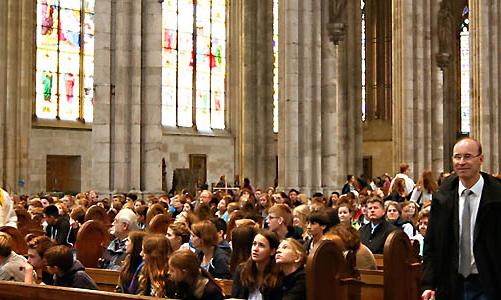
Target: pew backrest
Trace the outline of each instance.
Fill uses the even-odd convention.
[[[110,270],[94,268],[86,268],[85,271],[95,282],[98,286],[99,290],[104,291],[114,292],[117,285],[120,272],[115,270]]]
[[[421,265],[420,258],[416,255],[415,248],[412,246],[407,234],[400,230],[394,230],[387,238],[384,248],[384,271],[385,293],[385,300],[415,299],[419,299],[420,293]]]
[[[11,249],[18,254],[23,255],[27,255],[28,251],[28,247],[26,242],[24,239],[24,237],[20,231],[16,228],[8,226],[2,226],[1,228],[0,226],[0,231],[6,233],[12,238],[12,242]]]
[[[341,284],[341,279],[349,277],[347,264],[339,245],[343,244],[336,235],[335,240],[327,240],[321,241],[313,252],[307,258],[306,270],[307,296],[307,300],[343,300],[347,298],[345,286]]]
[[[28,284],[17,282],[0,281],[0,299],[5,300],[146,300],[159,299],[153,297],[121,294],[101,291],[96,291],[72,288]]]
[[[93,220],[88,220],[80,228],[77,235],[75,246],[77,254],[77,258],[86,268],[96,268],[98,265],[98,261],[102,256],[110,241],[110,236],[107,227],[99,221]]]

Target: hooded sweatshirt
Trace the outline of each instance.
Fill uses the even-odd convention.
[[[92,278],[84,271],[84,267],[78,260],[74,260],[73,264],[69,271],[62,275],[54,275],[54,285],[58,286],[78,288],[86,289],[97,290],[98,288],[96,284]]]

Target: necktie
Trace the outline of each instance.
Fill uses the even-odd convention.
[[[462,224],[460,244],[460,258],[459,273],[463,275],[466,278],[471,272],[471,236],[470,232],[471,226],[471,214],[470,199],[473,192],[467,189],[464,192],[465,198],[462,215]]]

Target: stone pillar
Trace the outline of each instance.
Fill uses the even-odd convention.
[[[300,41],[299,56],[303,58],[299,62],[299,69],[304,71],[299,73],[299,80],[298,85],[300,102],[297,121],[299,124],[299,130],[298,134],[300,138],[298,145],[298,150],[301,154],[298,178],[302,186],[302,192],[309,194],[315,190],[313,182],[313,177],[316,171],[314,148],[314,126],[316,119],[313,113],[314,109],[314,101],[313,96],[314,90],[313,83],[314,77],[312,73],[314,67],[316,51],[315,42],[318,33],[314,31],[316,21],[313,17],[314,13],[314,0],[304,0],[299,3],[299,28],[302,28],[302,32],[299,36]]]
[[[361,125],[361,60],[360,29],[360,4],[352,1],[326,1],[323,11],[324,26],[322,60],[322,187],[325,193],[329,193],[340,188],[347,174],[357,174],[361,172],[362,166],[362,152],[361,146],[362,142]]]
[[[299,139],[298,135],[299,129],[298,116],[299,106],[299,96],[298,92],[299,72],[298,66],[299,62],[299,0],[290,0],[288,1],[280,1],[279,14],[280,18],[279,23],[279,63],[279,80],[280,84],[279,91],[279,123],[278,144],[279,162],[278,160],[279,172],[279,188],[286,190],[293,188],[297,188],[300,184],[298,175],[300,170],[299,163],[300,156],[299,149]]]
[[[0,94],[0,136],[2,143],[0,152],[1,186],[6,189],[18,193],[23,193],[24,184],[19,185],[20,179],[29,182],[29,161],[28,156],[29,134],[31,126],[31,110],[34,96],[33,53],[35,37],[34,8],[32,1],[25,0],[19,1],[10,0],[0,3],[0,23],[4,29],[0,36],[3,43],[0,47],[0,78],[4,84],[5,88]]]
[[[483,170],[490,173],[499,173],[501,169],[501,165],[500,148],[501,112],[499,104],[501,100],[500,88],[501,84],[501,73],[500,54],[501,48],[500,41],[501,4],[496,1],[479,0],[481,1],[470,1],[470,60],[472,80],[471,107],[471,136],[478,139],[482,145],[485,160],[483,166]]]
[[[342,8],[343,11],[338,11],[336,16],[331,16],[331,10],[334,10],[332,1],[324,1],[322,12],[322,53],[322,83],[321,122],[322,142],[321,150],[322,166],[322,179],[321,183],[326,192],[334,190],[336,185],[336,180],[339,174],[343,174],[346,172],[343,160],[347,153],[346,149],[342,149],[342,142],[346,140],[347,128],[338,129],[338,124],[343,122],[347,117],[344,104],[341,93],[342,78],[339,73],[340,63],[339,49],[346,30],[345,18],[341,18],[345,12],[345,7]]]
[[[96,31],[95,38],[95,55],[94,78],[95,98],[92,137],[93,157],[92,167],[94,171],[94,175],[92,179],[92,188],[102,193],[112,191],[115,189],[112,182],[114,176],[111,161],[113,157],[112,152],[112,130],[113,126],[112,121],[112,114],[114,111],[114,107],[113,103],[115,95],[115,80],[116,72],[113,68],[114,60],[115,40],[113,36],[116,29],[115,19],[112,15],[116,9],[116,1],[112,0],[102,0],[95,3],[95,11],[99,18],[95,18],[95,27],[100,29]]]
[[[162,16],[161,3],[157,0],[143,0],[142,3],[141,29],[140,33],[142,37],[141,44],[141,101],[140,105],[141,113],[141,141],[140,145],[141,149],[141,165],[140,180],[141,180],[140,189],[144,191],[159,193],[162,189],[161,144],[162,133],[161,122],[161,102],[157,99],[161,99],[161,42]]]
[[[242,30],[239,39],[241,45],[239,50],[230,50],[237,55],[240,55],[242,63],[239,69],[241,73],[239,115],[240,124],[237,137],[239,152],[238,158],[240,167],[237,172],[241,178],[248,177],[254,186],[263,188],[273,184],[275,172],[275,158],[273,130],[273,67],[272,34],[273,15],[272,2],[263,0],[255,1],[247,0],[242,2],[240,19],[236,20],[232,18],[233,22],[243,22]],[[232,91],[238,92],[235,87],[231,87]]]
[[[322,89],[323,84],[322,79],[322,46],[324,42],[322,31],[323,26],[322,7],[324,1],[320,0],[313,0],[312,5],[311,24],[312,22],[311,49],[311,69],[310,73],[311,79],[311,113],[309,117],[311,124],[310,131],[305,133],[304,138],[311,136],[310,154],[312,158],[311,167],[305,162],[305,168],[311,168],[310,176],[311,174],[311,184],[310,193],[321,191],[322,183],[322,120],[321,116],[323,93]],[[302,185],[307,187],[307,182]],[[308,123],[307,118],[304,123]]]
[[[101,17],[96,19],[96,27],[101,29],[96,31],[95,55],[95,70],[96,100],[93,133],[94,158],[93,166],[97,172],[92,185],[100,192],[117,191],[123,192],[132,189],[140,190],[141,164],[141,74],[141,31],[142,7],[141,2],[130,0],[118,1],[114,0],[108,1],[96,1],[96,15]]]
[[[399,163],[406,162],[411,165],[412,176],[416,181],[424,169],[430,169],[439,165],[441,159],[433,148],[443,149],[443,139],[434,138],[440,131],[441,125],[439,116],[434,115],[433,111],[442,109],[435,99],[431,97],[437,93],[437,88],[435,80],[440,72],[432,55],[433,47],[437,40],[430,40],[431,33],[431,26],[434,22],[428,13],[432,4],[436,6],[436,2],[425,2],[418,5],[407,1],[398,0],[393,2],[393,34],[392,64],[393,90],[392,96],[393,108],[393,133],[394,155],[393,168],[396,172]]]

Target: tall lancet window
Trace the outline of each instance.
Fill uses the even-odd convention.
[[[226,0],[164,0],[162,6],[162,125],[172,127],[191,127],[195,125],[199,131],[206,131],[225,128],[225,105],[226,25]]]
[[[460,40],[460,78],[461,88],[460,97],[461,101],[460,108],[460,114],[461,134],[470,134],[470,96],[471,92],[470,87],[470,47],[469,24],[469,10],[468,6],[465,6],[462,14],[463,20],[460,26],[459,38]]]
[[[93,117],[93,104],[94,100],[93,89],[94,55],[94,0],[69,1],[59,0],[36,0],[36,7],[36,89],[35,112],[36,118],[74,121],[79,120],[92,123]]]
[[[273,73],[273,132],[277,134],[279,129],[278,106],[278,94],[279,96],[278,87],[278,4],[278,0],[273,0],[273,54],[274,58]]]
[[[362,106],[362,121],[366,121],[366,17],[365,0],[360,0],[361,8],[361,61],[362,59],[361,66],[362,73],[361,76],[362,80],[361,84],[362,90],[361,94]]]

